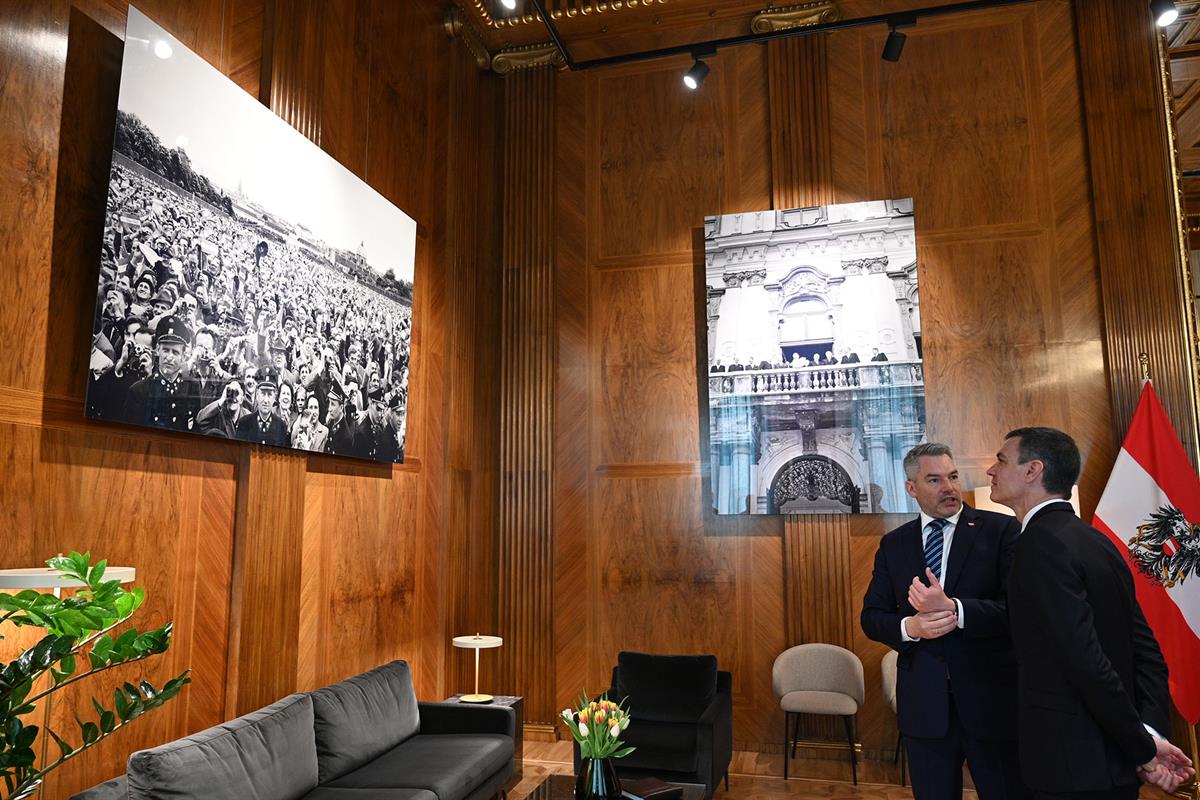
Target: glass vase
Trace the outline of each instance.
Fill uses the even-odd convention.
[[[598,759],[584,758],[576,781],[574,796],[579,800],[585,799],[592,800],[620,800],[621,796],[620,783],[611,758]]]

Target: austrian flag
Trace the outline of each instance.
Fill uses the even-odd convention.
[[[1109,537],[1131,564],[1138,601],[1163,651],[1170,673],[1170,688],[1175,705],[1186,720],[1193,725],[1200,721],[1200,523],[1200,481],[1151,385],[1147,381],[1107,485],[1095,513],[1094,526]]]

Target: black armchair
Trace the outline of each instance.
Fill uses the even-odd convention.
[[[682,656],[621,652],[612,674],[612,685],[608,692],[609,700],[621,702],[627,699],[632,721],[622,738],[637,749],[627,757],[613,761],[619,777],[629,779],[652,776],[668,781],[706,785],[708,798],[712,796],[723,778],[728,791],[728,771],[732,756],[732,680],[730,672],[717,670],[717,659],[711,655]],[[579,745],[574,743],[574,759],[577,775],[581,764]]]

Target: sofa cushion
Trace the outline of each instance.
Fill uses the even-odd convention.
[[[127,800],[129,795],[126,776],[122,775],[116,778],[104,782],[82,792],[71,796],[70,800]]]
[[[210,800],[216,796],[232,798],[271,798],[275,800],[298,800],[317,785],[317,759],[313,736],[313,706],[309,694],[294,694],[255,712],[167,744],[132,754],[128,762],[128,797],[132,800]]]
[[[626,745],[635,747],[635,751],[617,762],[618,767],[638,768],[685,773],[695,772],[698,762],[697,735],[698,727],[693,723],[672,723],[634,719],[631,725],[622,735],[622,740]]]
[[[407,739],[419,731],[419,713],[408,664],[403,661],[395,661],[312,693],[319,782],[323,785],[359,767]]]
[[[511,737],[493,734],[446,734],[442,735],[416,735],[372,761],[332,782],[331,786],[341,788],[384,788],[403,787],[427,789],[443,799],[465,797],[494,774],[512,763],[515,742]]]
[[[438,796],[428,790],[403,788],[391,789],[368,789],[325,787],[319,787],[303,797],[303,800],[439,800]]]
[[[629,697],[629,709],[635,725],[640,718],[674,722],[695,722],[701,717],[715,696],[717,685],[717,658],[711,655],[656,655],[633,652],[621,652],[618,656],[618,683],[616,687],[619,698]]]

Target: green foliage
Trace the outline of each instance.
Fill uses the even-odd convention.
[[[21,718],[37,710],[37,703],[70,684],[115,667],[140,661],[168,650],[174,623],[143,633],[129,627],[114,638],[109,632],[126,622],[145,601],[141,588],[126,591],[117,580],[104,580],[107,562],[90,563],[90,554],[73,553],[48,560],[47,564],[83,586],[68,599],[26,590],[13,595],[0,593],[0,623],[43,628],[47,634],[13,661],[0,666],[0,799],[23,800],[37,791],[46,773],[91,747],[144,714],[170,701],[191,681],[186,671],[157,688],[148,682],[124,683],[114,690],[111,708],[92,697],[93,718],[84,719],[76,715],[78,744],[73,745],[53,730],[46,731],[57,745],[61,756],[47,764],[37,765],[38,738],[42,732],[38,725],[26,725]],[[33,687],[48,674],[47,688],[30,697]],[[88,665],[80,672],[79,663]]]
[[[129,112],[118,110],[114,146],[115,150],[205,201],[232,216],[233,212],[231,199],[211,183],[209,179],[195,171],[185,150],[180,148],[168,149],[151,129],[135,115]]]

